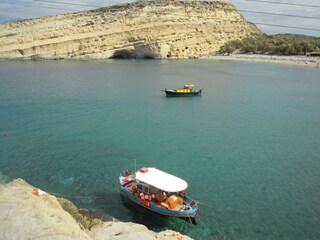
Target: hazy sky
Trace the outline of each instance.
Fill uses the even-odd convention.
[[[267,34],[290,33],[302,34],[320,37],[320,1],[318,0],[259,0],[228,0],[227,2],[233,3],[244,17],[251,22],[256,23],[259,28]],[[78,11],[97,8],[127,2],[132,2],[135,0],[84,0],[80,1],[76,0],[0,0],[0,22],[4,22],[38,17]],[[290,26],[288,27],[279,27],[281,26]]]

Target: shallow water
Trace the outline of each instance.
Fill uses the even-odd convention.
[[[179,61],[125,60],[109,61],[46,61],[0,62],[0,182],[20,177],[40,188],[71,200],[80,207],[91,209],[100,209],[120,220],[143,223],[153,230],[173,229],[196,239],[318,239],[320,232],[320,184],[320,89],[319,70],[306,68],[259,63],[198,60]],[[200,201],[201,212],[197,219],[198,225],[194,226],[183,220],[159,216],[137,208],[120,197],[117,177],[121,171],[128,168],[134,169],[134,167],[154,166],[185,179],[189,184],[189,195]],[[160,89],[180,87],[188,82],[204,90],[201,97],[180,98],[167,98]]]

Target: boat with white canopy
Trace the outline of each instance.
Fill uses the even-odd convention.
[[[134,173],[128,170],[119,176],[119,181],[121,189],[131,200],[139,205],[157,213],[170,216],[185,218],[193,218],[199,213],[198,203],[187,196],[186,191],[188,185],[186,181],[156,168],[148,167],[150,168],[142,168]]]

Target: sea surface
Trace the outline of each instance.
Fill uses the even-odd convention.
[[[78,207],[103,211],[122,221],[131,221],[144,224],[154,231],[172,229],[199,240],[220,239],[281,239],[296,240],[320,239],[320,73],[319,69],[274,64],[209,60],[186,60],[172,61],[142,60],[62,61],[18,61],[0,62],[0,182],[6,182],[21,177],[31,184],[57,196],[62,196],[74,202]],[[153,166],[185,179],[189,183],[188,194],[199,202],[200,210],[196,226],[180,219],[158,216],[133,205],[119,194],[118,175],[125,169],[133,169]],[[190,83],[203,90],[202,97],[168,98],[161,90],[165,88],[177,88]]]

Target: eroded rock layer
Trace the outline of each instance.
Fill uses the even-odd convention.
[[[258,28],[244,19],[233,5],[222,1],[189,1],[159,0],[157,1],[140,1],[133,3],[124,4],[87,11],[40,18],[5,24],[0,24],[0,58],[7,59],[27,59],[92,58],[97,59],[114,58],[192,58],[207,57],[215,54],[226,41],[239,39],[261,33]]]

